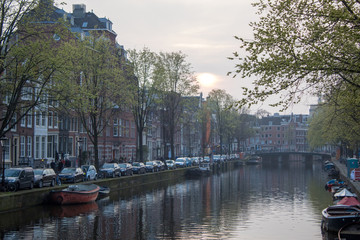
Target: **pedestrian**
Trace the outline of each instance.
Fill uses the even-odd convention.
[[[61,160],[58,164],[58,172],[61,172],[63,168],[63,166],[64,166],[62,161]]]
[[[66,159],[65,162],[65,167],[71,167],[71,161],[68,159]]]
[[[52,161],[50,165],[52,169],[56,172],[57,172],[56,167],[56,165],[54,161]]]

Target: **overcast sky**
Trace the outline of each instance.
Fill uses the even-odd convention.
[[[249,86],[252,80],[227,77],[227,72],[234,70],[234,62],[226,59],[239,49],[239,42],[234,39],[234,35],[249,39],[253,38],[249,22],[257,20],[256,10],[250,4],[257,0],[100,0],[63,0],[67,5],[61,7],[68,12],[72,12],[72,4],[85,4],[87,12],[92,11],[99,17],[109,18],[113,23],[113,29],[117,34],[117,41],[127,49],[141,49],[145,46],[155,52],[176,52],[181,51],[187,55],[187,60],[201,81],[201,92],[205,95],[214,88],[223,89],[236,99],[242,99],[241,86]],[[287,113],[308,113],[308,102],[294,107]],[[253,114],[258,108],[264,109],[272,113],[277,112],[277,109],[263,105],[252,109]]]

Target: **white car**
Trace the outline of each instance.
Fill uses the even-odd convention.
[[[172,160],[168,159],[170,160],[165,160],[165,164],[168,170],[169,169],[176,169],[176,165],[174,160]]]
[[[176,168],[177,167],[186,167],[186,159],[184,158],[177,158],[175,161]]]
[[[96,180],[97,178],[97,171],[94,165],[82,165],[81,168],[83,170],[84,174],[84,179],[85,181]]]
[[[192,157],[191,160],[193,165],[199,165],[200,162],[199,157]]]

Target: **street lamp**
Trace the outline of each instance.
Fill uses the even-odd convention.
[[[81,167],[81,144],[83,141],[80,137],[77,142],[78,142],[79,154],[79,164]]]
[[[5,157],[4,150],[3,145],[4,147],[4,141],[5,141],[9,138],[3,137],[1,139],[0,137],[0,142],[2,153],[2,180],[1,185],[3,190],[5,187]]]

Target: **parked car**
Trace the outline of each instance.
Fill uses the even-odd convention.
[[[51,168],[36,168],[38,169],[34,169],[34,186],[41,188],[44,186],[55,186],[56,180],[56,175],[55,171]]]
[[[5,184],[9,191],[16,191],[20,189],[30,188],[31,190],[34,186],[34,173],[33,168],[29,167],[12,167],[14,168],[5,169]]]
[[[147,161],[145,164],[146,172],[156,172],[158,171],[158,167],[156,162],[152,161]]]
[[[158,171],[162,171],[166,169],[166,167],[164,163],[160,160],[154,160],[154,162],[156,162],[158,167]]]
[[[111,177],[115,178],[117,176],[121,176],[120,168],[117,163],[104,163],[100,169],[99,170],[99,171],[102,175],[102,177]]]
[[[133,173],[138,174],[142,174],[146,173],[145,164],[141,162],[134,162],[133,161],[132,166]]]
[[[193,157],[191,158],[192,164],[192,165],[196,166],[199,165],[200,162],[199,157]]]
[[[186,159],[184,158],[177,158],[175,161],[176,168],[177,167],[182,167],[180,168],[186,167]]]
[[[84,173],[81,168],[70,167],[68,168],[64,168],[59,174],[59,178],[62,184],[63,183],[74,183],[84,181]]]
[[[176,165],[174,160],[168,159],[170,160],[165,160],[165,164],[167,169],[176,169]]]
[[[96,168],[94,165],[82,165],[81,168],[84,173],[84,177],[86,181],[95,180],[96,180],[98,176]]]
[[[221,159],[221,156],[219,155],[213,155],[213,163],[220,163]]]
[[[191,158],[188,157],[184,159],[186,160],[185,164],[186,162],[186,167],[188,167],[192,166],[192,162]]]
[[[120,168],[121,175],[125,176],[129,176],[133,175],[133,172],[132,165],[128,163],[122,163],[118,164]]]
[[[210,161],[210,157],[208,156],[204,156],[203,162],[209,163]]]

